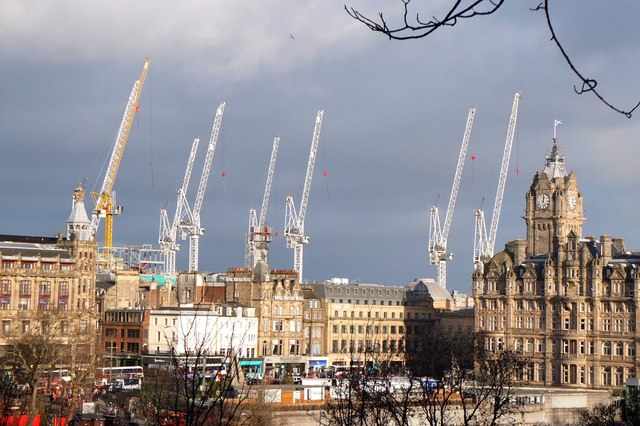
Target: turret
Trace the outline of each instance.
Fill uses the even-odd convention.
[[[74,190],[71,214],[70,215],[66,223],[67,233],[67,239],[74,240],[89,241],[93,239],[91,233],[90,227],[91,223],[88,218],[84,204],[84,187],[78,185]]]

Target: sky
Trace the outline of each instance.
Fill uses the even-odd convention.
[[[226,106],[201,215],[206,234],[200,239],[200,270],[220,271],[243,266],[249,208],[260,209],[274,135],[281,137],[267,220],[278,234],[271,245],[270,268],[293,268],[293,254],[283,239],[285,196],[292,195],[299,206],[317,110],[325,110],[305,225],[311,243],[304,248],[304,280],[311,282],[341,277],[355,282],[405,286],[417,277],[436,277],[436,269],[428,262],[429,206],[437,205],[444,220],[469,107],[477,109],[448,243],[454,259],[448,263],[447,288],[470,294],[475,210],[482,207],[490,220],[514,93],[522,93],[495,250],[500,251],[508,240],[525,237],[524,199],[535,172],[543,169],[545,153],[552,143],[554,119],[563,120],[556,133],[569,171],[575,171],[585,204],[584,235],[624,237],[629,250],[640,249],[640,228],[636,226],[640,113],[629,119],[608,109],[591,94],[576,95],[573,88],[578,82],[552,41],[542,12],[532,12],[538,1],[507,1],[495,14],[464,21],[417,41],[391,41],[353,20],[344,10],[344,0],[202,1],[67,1],[6,0],[0,3],[0,170],[0,234],[52,236],[64,230],[71,207],[73,188],[86,179],[87,190],[98,190],[133,82],[139,77],[145,57],[151,57],[150,68],[114,186],[125,213],[114,220],[114,245],[158,244],[159,210],[165,206],[172,217],[193,138],[201,137],[199,159],[194,168],[189,198],[193,201],[216,108],[224,100]],[[598,79],[598,89],[612,103],[628,109],[640,100],[640,50],[636,28],[640,3],[576,0],[550,3],[557,34],[583,75]],[[381,10],[390,22],[402,17],[400,0],[348,0],[346,4],[373,18]],[[450,1],[415,2],[415,9],[425,16],[440,15]],[[178,270],[188,267],[188,241],[182,242],[177,261]]]

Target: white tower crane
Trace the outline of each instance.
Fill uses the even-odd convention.
[[[250,209],[249,220],[249,231],[247,241],[247,253],[245,259],[245,266],[253,268],[260,259],[268,263],[268,245],[272,240],[272,229],[266,225],[266,218],[271,189],[275,167],[280,140],[280,136],[275,136],[272,149],[263,198],[262,205],[259,218],[257,217],[255,209]]]
[[[178,224],[184,219],[187,203],[186,196],[195,159],[200,139],[195,137],[192,145],[183,180],[182,185],[177,192],[177,200],[175,213],[172,224],[169,222],[166,209],[161,209],[160,216],[160,222],[159,239],[160,247],[164,257],[165,265],[165,273],[169,275],[175,275],[176,271],[176,252],[180,249],[177,239]],[[182,235],[182,239],[187,238]]]
[[[303,274],[303,245],[309,243],[309,237],[304,234],[304,223],[313,173],[323,117],[324,110],[320,109],[317,114],[313,135],[303,192],[299,212],[296,212],[295,204],[292,196],[286,196],[285,227],[286,247],[294,249],[294,268],[298,273],[299,282],[302,282]]]
[[[435,205],[430,208],[430,222],[429,245],[428,250],[430,263],[437,266],[438,274],[437,281],[440,286],[446,289],[446,261],[453,259],[453,254],[447,251],[447,241],[457,197],[458,190],[461,178],[476,109],[470,108],[458,160],[450,197],[445,220],[444,227],[441,227],[438,209]]]
[[[210,139],[204,163],[201,177],[193,209],[191,209],[186,201],[186,195],[183,199],[182,214],[184,218],[178,222],[178,229],[181,233],[181,238],[188,234],[190,243],[189,258],[189,272],[198,272],[199,236],[204,235],[205,229],[200,226],[200,213],[203,202],[207,184],[215,151],[217,141],[226,102],[222,102],[217,109]]]
[[[475,213],[476,220],[474,242],[474,256],[473,261],[476,268],[481,268],[483,260],[489,259],[493,256],[496,237],[506,181],[511,151],[517,119],[519,103],[521,95],[518,91],[515,95],[507,133],[502,162],[492,217],[491,226],[488,234],[482,209],[478,209]]]
[[[122,210],[121,206],[115,205],[115,192],[113,188],[117,174],[134,116],[138,109],[138,104],[150,62],[150,58],[146,58],[140,77],[134,84],[127,102],[121,123],[112,149],[110,158],[101,188],[99,193],[91,192],[95,202],[95,207],[90,226],[90,233],[93,239],[98,228],[101,218],[105,217],[104,244],[105,248],[112,248],[112,233],[113,215],[119,215]]]

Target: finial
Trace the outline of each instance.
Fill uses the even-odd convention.
[[[84,190],[84,186],[80,185],[82,186],[79,186],[74,189],[74,193],[73,197],[75,201],[83,201],[85,196]]]

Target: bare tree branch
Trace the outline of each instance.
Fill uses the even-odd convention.
[[[551,35],[551,39],[556,45],[567,63],[575,75],[582,81],[582,85],[579,90],[575,85],[574,88],[575,92],[580,95],[587,92],[591,92],[603,103],[613,110],[624,115],[628,118],[631,118],[632,114],[640,105],[640,101],[631,109],[627,111],[614,106],[610,103],[596,90],[597,83],[596,79],[584,77],[577,69],[557,37],[552,23],[549,11],[549,0],[544,0],[544,2],[539,4],[533,11],[544,10],[546,21]]]
[[[404,8],[403,18],[401,26],[390,28],[382,13],[378,13],[379,21],[376,21],[364,15],[355,9],[346,5],[344,7],[347,13],[353,18],[363,23],[373,31],[379,32],[394,40],[402,40],[417,39],[425,37],[441,27],[448,26],[453,26],[457,24],[459,19],[464,19],[492,14],[498,10],[503,4],[505,0],[474,0],[467,6],[462,6],[462,0],[454,0],[454,2],[443,18],[432,17],[430,20],[424,21],[420,18],[420,14],[416,12],[415,23],[409,17],[409,4],[412,0],[401,0]]]
[[[403,17],[400,26],[390,27],[386,18],[379,12],[377,21],[368,17],[352,7],[344,6],[347,13],[353,18],[362,23],[373,31],[381,33],[393,40],[405,40],[425,38],[439,28],[447,26],[455,26],[459,20],[494,14],[503,5],[505,0],[474,0],[467,6],[462,6],[463,0],[452,0],[452,5],[442,19],[434,16],[429,20],[424,21],[420,18],[420,14],[416,13],[414,21],[409,18],[409,5],[412,0],[401,0],[403,7]],[[608,101],[596,89],[597,79],[584,77],[577,69],[564,48],[556,36],[549,12],[549,0],[545,0],[536,7],[530,10],[535,11],[544,11],[548,27],[551,34],[551,40],[554,42],[572,71],[582,82],[581,87],[574,86],[575,92],[580,95],[589,92],[593,93],[599,100],[611,109],[631,119],[632,114],[640,105],[640,101],[631,109],[625,110],[615,106]]]

